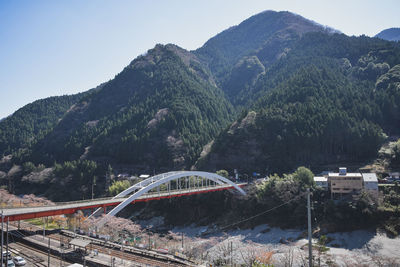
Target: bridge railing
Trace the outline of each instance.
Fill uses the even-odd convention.
[[[51,205],[44,205],[22,206],[9,206],[0,208],[5,210],[18,208],[19,209],[24,209],[41,208],[61,206],[79,204],[108,201],[108,200],[117,202],[121,199],[121,202],[128,197],[113,198],[115,197],[106,197],[102,198],[90,199],[73,201],[61,202],[55,202]],[[193,188],[178,189],[170,190],[161,190],[157,192],[150,192],[143,195],[139,199],[151,197],[163,196],[168,195],[174,195],[177,193],[187,193],[205,190],[215,188],[224,188],[224,187],[228,188],[233,186],[225,184],[221,185],[216,184],[211,186],[201,186]],[[237,185],[241,186],[245,184],[242,183]]]

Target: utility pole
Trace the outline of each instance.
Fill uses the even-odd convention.
[[[308,240],[309,258],[309,267],[312,267],[312,240],[311,223],[311,215],[310,198],[310,190],[311,189],[307,188],[307,201],[308,219]]]
[[[8,257],[9,249],[8,242],[9,244],[8,230],[9,218],[7,218],[6,231],[6,262],[8,266]]]
[[[4,239],[3,226],[3,222],[4,218],[3,215],[3,211],[2,209],[1,216],[1,264],[3,264],[3,245]]]
[[[182,248],[182,252],[184,248],[184,235],[182,231],[181,236]]]
[[[43,223],[43,241],[45,237],[45,222],[44,218],[42,219]]]
[[[50,267],[50,236],[48,239],[48,267]]]
[[[233,243],[231,240],[230,245],[230,251],[231,265],[233,267]]]
[[[92,190],[91,194],[92,192],[91,197],[92,201],[94,198],[94,186],[95,186],[97,181],[97,177],[95,175],[92,180],[92,187],[91,190],[92,188],[91,192]]]
[[[60,267],[64,266],[63,265],[63,250],[62,239],[62,235],[60,235]]]

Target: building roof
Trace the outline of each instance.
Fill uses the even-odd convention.
[[[364,173],[362,174],[364,182],[378,182],[378,180],[376,174],[377,173]]]
[[[91,243],[89,242],[91,241],[78,238],[74,238],[76,239],[71,240],[69,244],[71,245],[75,245],[76,246],[85,248],[85,247]]]
[[[329,173],[328,176],[331,177],[360,177],[362,176],[361,173],[346,173],[346,175],[341,174],[337,173]]]
[[[314,181],[317,182],[327,182],[327,178],[322,176],[316,176],[315,178],[314,176]]]

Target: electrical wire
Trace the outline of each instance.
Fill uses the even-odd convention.
[[[272,211],[290,203],[298,199],[307,194],[307,192],[303,192],[305,193],[301,194],[294,198],[290,200],[279,205],[269,209],[257,214],[245,219],[238,221],[234,223],[230,224],[218,229],[218,231],[224,230],[238,224],[251,220],[257,217]]]

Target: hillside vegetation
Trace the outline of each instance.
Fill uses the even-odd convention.
[[[399,41],[400,39],[400,28],[390,28],[382,31],[375,36],[376,37],[386,40],[391,41]]]
[[[399,134],[400,124],[400,88],[398,78],[398,71],[400,60],[400,50],[398,46],[381,40],[364,37],[349,37],[338,34],[308,33],[300,40],[286,57],[277,62],[258,78],[251,90],[243,92],[251,102],[240,118],[218,136],[211,148],[211,152],[203,156],[196,165],[200,168],[216,169],[225,168],[240,168],[244,171],[288,172],[301,164],[317,168],[326,163],[359,162],[375,157],[380,146],[387,136]]]
[[[90,196],[89,187],[96,175],[99,194],[105,194],[105,179],[109,164],[118,172],[127,170],[132,174],[160,172],[194,168],[213,171],[238,169],[242,173],[288,173],[303,165],[319,171],[326,165],[347,164],[362,166],[376,158],[379,148],[387,138],[400,135],[400,47],[398,43],[364,36],[350,37],[289,12],[266,11],[256,15],[210,39],[200,48],[191,52],[172,44],[156,46],[134,60],[111,80],[84,94],[50,98],[38,101],[24,107],[8,118],[0,122],[0,155],[13,154],[0,161],[2,185],[14,184],[17,192],[33,188],[55,197],[58,183],[71,188],[71,179],[82,187],[72,196],[81,198]],[[48,170],[43,178],[28,179],[29,175],[20,170],[27,162]],[[85,178],[81,177],[88,165],[96,168]],[[50,191],[34,184],[48,183],[52,185]],[[58,172],[63,165],[66,171]]]
[[[16,151],[17,149],[29,146],[33,144],[38,140],[44,137],[47,133],[51,131],[58,122],[66,113],[84,94],[76,94],[74,95],[68,95],[57,97],[51,97],[36,101],[21,108],[11,115],[0,122],[0,154],[4,155]]]
[[[37,163],[51,164],[55,161],[60,162],[87,158],[106,162],[130,164],[138,167],[142,166],[165,170],[188,167],[195,162],[205,144],[212,140],[234,117],[234,111],[219,88],[215,87],[206,69],[201,66],[196,57],[184,50],[173,45],[158,45],[153,49],[149,50],[147,54],[136,59],[112,80],[106,84],[99,90],[81,99],[62,119],[55,128],[23,154],[19,155],[20,161],[28,160]]]

